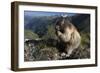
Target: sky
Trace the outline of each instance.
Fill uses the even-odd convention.
[[[58,15],[62,15],[62,14],[70,16],[75,15],[75,13],[71,13],[59,12],[49,12],[37,11],[24,11],[24,15],[27,16],[53,16]]]

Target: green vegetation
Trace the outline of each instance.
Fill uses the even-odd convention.
[[[47,28],[47,33],[41,38],[43,39],[47,39],[45,40],[50,39],[55,39],[56,38],[54,26],[52,25],[48,25]]]
[[[34,39],[39,38],[38,35],[30,30],[24,30],[24,35],[25,37],[24,38],[30,39]]]
[[[82,32],[81,33],[81,45],[79,46],[84,47],[88,47],[89,46],[90,48],[90,33]]]

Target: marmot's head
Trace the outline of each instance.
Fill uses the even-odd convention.
[[[60,31],[60,32],[64,33],[65,30],[67,26],[68,28],[70,25],[70,20],[69,22],[68,18],[64,17],[59,17],[56,22],[55,29],[56,31]]]

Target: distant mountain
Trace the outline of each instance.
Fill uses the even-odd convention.
[[[54,25],[53,21],[55,20],[52,20],[56,18],[55,17],[49,16],[41,16],[39,17],[30,17],[32,18],[28,17],[25,17],[24,20],[25,20],[24,27],[25,29],[29,29],[38,34],[39,35],[44,35],[45,33],[43,32],[46,32],[48,24],[49,25]]]
[[[79,14],[71,17],[72,22],[78,29],[78,30],[86,32],[90,32],[90,15],[88,14]]]
[[[36,33],[41,37],[41,35],[45,35],[47,31],[47,26],[50,25],[54,26],[55,24],[55,18],[56,20],[57,16],[33,16],[35,17],[31,16],[25,16],[24,19],[25,23],[24,21],[24,28],[30,30],[31,30]],[[90,32],[90,15],[88,14],[78,14],[68,17],[70,18],[72,23],[76,26],[79,31],[88,32]]]

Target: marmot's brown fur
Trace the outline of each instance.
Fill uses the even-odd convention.
[[[76,28],[70,21],[66,20],[66,18],[62,17],[59,19],[57,20],[59,21],[57,21],[55,26],[56,34],[58,38],[59,41],[64,43],[65,49],[64,47],[64,52],[60,55],[63,55],[61,56],[66,55],[66,57],[69,57],[72,53],[73,50],[79,47],[81,41],[81,37],[79,33]]]

